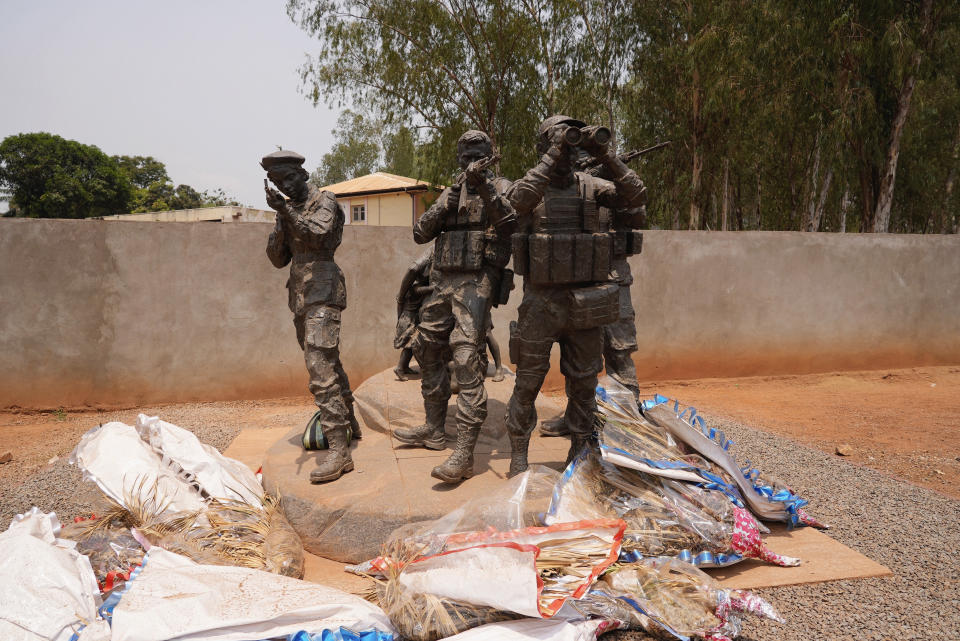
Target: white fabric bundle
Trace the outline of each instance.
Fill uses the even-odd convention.
[[[361,598],[329,587],[247,568],[201,565],[179,555],[154,547],[147,555],[142,569],[116,607],[112,619],[113,641],[163,641],[170,638],[179,641],[242,641],[280,637],[303,630],[314,633],[341,627],[361,631],[373,628],[392,633],[394,629],[381,609]]]
[[[79,630],[86,625],[80,637],[83,641],[100,641],[109,639],[110,632],[105,622],[96,620],[100,600],[97,582],[88,558],[74,551],[74,542],[56,539],[61,525],[53,512],[45,514],[34,508],[30,512],[16,517],[6,532],[0,534],[0,637],[5,641],[67,641]]]
[[[238,500],[255,507],[261,507],[262,486],[249,468],[242,463],[224,456],[213,447],[201,443],[192,432],[153,417],[139,414],[136,428],[119,422],[111,422],[92,429],[82,436],[70,460],[83,471],[85,478],[93,480],[106,495],[129,509],[131,500],[153,505],[157,513],[203,511],[206,498]]]

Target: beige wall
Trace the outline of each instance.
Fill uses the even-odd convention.
[[[271,224],[233,225],[0,219],[0,407],[109,406],[151,402],[251,398],[306,393],[306,375],[286,304],[285,271],[272,268],[263,251]],[[641,348],[636,356],[643,379],[766,374],[960,363],[960,237],[742,232],[646,232],[643,254],[631,260],[637,281],[633,288]],[[397,353],[392,347],[396,290],[406,266],[425,249],[413,243],[409,227],[348,226],[337,258],[348,280],[348,307],[343,316],[342,359],[354,383],[395,363]],[[495,331],[506,355],[506,332],[521,297],[516,291],[509,305],[494,311]]]
[[[350,224],[374,226],[402,226],[408,228],[412,226],[414,208],[417,204],[408,192],[344,198],[339,198],[338,202],[344,206],[346,216]],[[352,223],[352,209],[353,205],[365,205],[367,214],[366,223]],[[422,197],[416,196],[419,202],[422,212]]]
[[[379,197],[380,213],[380,225],[412,227],[413,221],[414,201],[412,196],[407,193],[394,194],[384,195]]]
[[[271,210],[265,210],[241,206],[223,206],[194,209],[175,210],[116,215],[103,217],[104,220],[121,220],[127,222],[141,222],[145,221],[160,222],[205,222],[209,221],[230,222],[275,222],[275,212]]]

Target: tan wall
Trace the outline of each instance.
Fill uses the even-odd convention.
[[[404,193],[391,194],[364,196],[338,199],[339,204],[343,205],[345,213],[350,224],[374,226],[395,226],[412,227],[412,213],[414,204],[410,194]],[[367,218],[366,223],[352,223],[352,206],[366,204]],[[422,206],[422,199],[418,198]]]
[[[410,194],[406,193],[399,193],[380,196],[380,225],[393,226],[401,226],[412,227],[412,218],[414,202]]]
[[[274,270],[263,252],[271,224],[231,225],[0,219],[0,406],[46,407],[265,397],[306,392],[306,375],[286,302],[286,270]],[[637,355],[641,379],[783,373],[960,363],[960,237],[753,232],[737,233],[656,231],[646,233],[643,254],[632,259],[637,282],[633,288],[641,348]],[[406,266],[425,249],[413,243],[409,227],[348,226],[338,258],[348,282],[348,308],[343,316],[343,361],[354,383],[395,363],[397,353],[392,347],[396,290]],[[506,355],[506,331],[521,296],[517,291],[508,306],[494,311],[495,331]]]
[[[205,222],[209,221],[230,222],[274,222],[276,213],[271,210],[265,210],[241,206],[223,206],[194,209],[174,210],[105,216],[103,220],[121,220],[127,222],[141,222],[145,221],[162,222]]]

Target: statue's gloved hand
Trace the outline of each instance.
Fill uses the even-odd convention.
[[[465,170],[464,174],[466,183],[471,187],[475,189],[487,182],[487,178],[486,169],[482,167],[482,161],[477,160],[470,163]]]
[[[264,180],[265,193],[266,195],[266,201],[269,207],[282,214],[287,212],[286,200],[279,191],[273,189],[268,186]]]

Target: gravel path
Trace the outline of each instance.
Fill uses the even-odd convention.
[[[736,451],[759,467],[787,480],[800,494],[810,500],[809,512],[831,524],[830,536],[892,569],[895,576],[760,590],[760,594],[769,599],[788,622],[782,625],[749,619],[745,623],[742,639],[756,641],[914,639],[960,639],[960,523],[960,501],[899,481],[791,441],[723,419],[708,420],[708,424],[722,429],[736,442]],[[63,519],[90,512],[97,493],[90,484],[82,483],[78,472],[62,458],[14,488],[4,488],[0,495],[0,524],[35,504],[44,510],[55,510]],[[207,404],[163,407],[163,419],[193,430],[204,441],[224,450],[241,428],[290,421],[281,411],[248,422],[237,416],[256,408],[256,402],[227,408]],[[603,637],[612,641],[647,639],[639,632],[616,632]],[[135,419],[124,415],[120,420],[130,422]]]

